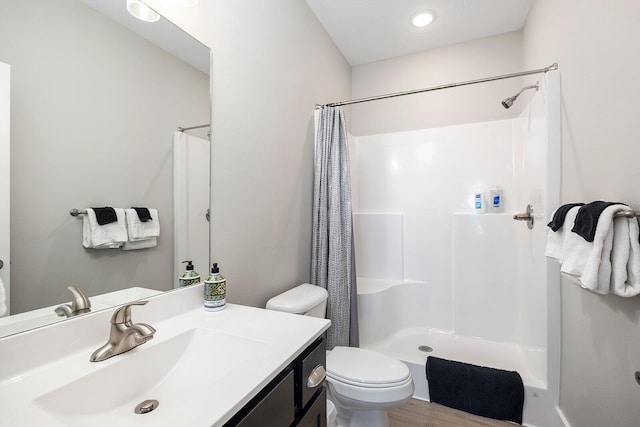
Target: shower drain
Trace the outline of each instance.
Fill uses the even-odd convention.
[[[419,347],[418,345],[418,350],[424,352],[432,352],[433,350],[433,348],[429,346],[425,345],[420,345]]]

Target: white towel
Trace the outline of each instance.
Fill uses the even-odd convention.
[[[640,249],[639,236],[640,232],[637,219],[633,218],[620,217],[614,219],[613,246],[611,255],[612,261],[612,278],[611,289],[617,295],[624,297],[632,297],[640,294]]]
[[[86,248],[100,249],[117,248],[121,247],[127,240],[127,233],[125,219],[124,209],[114,208],[117,217],[117,221],[109,224],[101,225],[98,224],[94,210],[90,208],[86,208],[87,213],[83,218],[83,246]]]
[[[135,209],[125,209],[128,236],[128,240],[131,242],[149,239],[155,237],[159,237],[160,233],[159,217],[157,209],[149,209],[151,220],[145,222],[141,222]]]
[[[121,250],[133,250],[144,249],[153,247],[157,246],[157,237],[150,237],[152,238],[142,240],[125,242]]]
[[[610,289],[612,272],[611,255],[613,244],[613,219],[616,212],[630,209],[627,205],[617,204],[606,207],[599,217],[593,242],[588,242],[576,233],[571,232],[565,235],[565,243],[563,247],[561,272],[569,275],[572,280],[584,288],[600,294],[608,294]]]
[[[549,228],[547,236],[547,241],[545,251],[545,256],[561,261],[562,257],[563,247],[565,240],[567,234],[571,233],[577,213],[579,209],[579,206],[572,208],[567,212],[563,226],[555,232]]]
[[[0,279],[0,317],[4,316],[5,315],[7,311],[6,300],[6,292],[4,284],[1,278]]]

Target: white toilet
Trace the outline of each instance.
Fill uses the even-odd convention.
[[[335,404],[337,412],[336,422],[338,427],[389,427],[387,410],[391,407],[405,403],[413,396],[414,386],[408,367],[400,361],[366,349],[337,346],[327,354],[327,372],[328,398]],[[320,287],[309,284],[303,284],[270,299],[266,305],[266,309],[325,318],[328,291]]]

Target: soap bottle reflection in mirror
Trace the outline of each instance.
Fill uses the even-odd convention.
[[[194,269],[192,261],[188,260],[181,263],[187,263],[186,269],[184,273],[179,277],[179,286],[182,287],[198,283],[200,282],[200,276]]]
[[[225,308],[226,300],[226,280],[220,273],[217,263],[213,263],[211,270],[211,273],[208,279],[203,282],[205,283],[204,290],[204,309],[207,311],[217,311]]]

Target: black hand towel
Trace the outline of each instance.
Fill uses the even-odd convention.
[[[429,356],[426,365],[426,372],[429,390],[430,401],[477,415],[496,419],[512,421],[521,424],[524,401],[524,387],[520,375],[516,372],[478,366]]]
[[[132,207],[136,212],[141,222],[146,222],[153,219],[152,218],[148,208],[140,207]]]
[[[115,210],[111,207],[103,207],[99,208],[93,207],[94,212],[96,216],[96,219],[99,225],[104,225],[112,223],[117,221],[117,216]]]
[[[615,204],[622,204],[618,202],[613,202],[595,201],[582,206],[579,210],[576,216],[574,226],[571,231],[576,233],[582,237],[588,242],[593,242],[599,218],[603,211],[608,207]]]
[[[566,204],[559,207],[555,212],[551,221],[546,225],[554,232],[558,231],[563,226],[566,216],[570,209],[574,207],[580,206],[584,206],[584,203],[572,203],[570,204]]]

